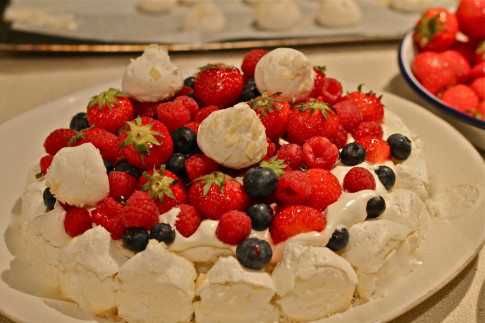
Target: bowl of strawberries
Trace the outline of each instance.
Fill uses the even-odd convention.
[[[406,33],[400,42],[398,54],[399,67],[405,79],[420,96],[430,103],[434,111],[452,124],[460,131],[478,148],[485,150],[485,0],[460,0],[455,10],[439,7],[430,8],[422,13],[414,28]]]

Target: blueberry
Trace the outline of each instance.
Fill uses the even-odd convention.
[[[385,200],[380,196],[379,196],[371,198],[367,203],[366,208],[367,215],[367,219],[371,219],[376,218],[383,214],[386,208],[386,204]]]
[[[193,76],[191,76],[184,79],[184,85],[192,88],[194,87],[195,79],[195,77]]]
[[[353,143],[347,144],[342,150],[340,154],[340,159],[343,164],[349,166],[354,166],[361,163],[365,161],[366,157],[366,151],[364,147],[360,144],[355,142]]]
[[[43,195],[43,197],[44,203],[48,210],[52,210],[54,207],[56,200],[56,199],[52,193],[50,192],[50,188],[48,187],[44,190]]]
[[[246,191],[252,198],[269,196],[271,194],[276,190],[278,180],[278,176],[276,174],[271,168],[265,167],[258,167],[249,169],[243,178],[243,186]]]
[[[267,204],[261,203],[257,203],[252,205],[247,209],[247,213],[251,219],[252,227],[255,230],[260,231],[264,230],[268,228],[272,220],[273,215],[273,211]]]
[[[122,160],[118,162],[118,163],[114,169],[114,170],[119,171],[126,172],[133,176],[137,178],[141,175],[143,171],[131,165],[125,160]]]
[[[173,142],[173,148],[175,153],[192,154],[197,150],[197,136],[193,130],[189,128],[185,127],[179,127],[172,132],[171,135]]]
[[[392,157],[398,160],[404,160],[408,158],[411,153],[412,149],[411,141],[405,136],[400,134],[392,134],[392,135],[388,137],[387,141],[390,147]]]
[[[186,176],[187,175],[185,165],[185,161],[187,160],[187,156],[181,153],[176,153],[171,156],[167,162],[166,167],[166,169],[172,172],[180,178],[182,178]]]
[[[271,247],[267,241],[256,238],[246,238],[236,246],[236,254],[237,258],[241,264],[247,268],[254,269],[260,269],[267,265],[270,261],[272,257],[272,251]]]
[[[380,181],[387,190],[389,190],[395,185],[396,177],[396,176],[394,172],[391,168],[387,166],[381,165],[375,171]]]
[[[240,102],[244,102],[249,101],[254,98],[260,95],[260,93],[257,88],[254,79],[251,79],[244,85],[242,94],[239,100]]]
[[[338,229],[333,232],[332,236],[326,246],[328,248],[335,252],[342,250],[346,247],[349,241],[349,233],[347,229],[345,228],[340,228],[342,229]]]
[[[145,228],[141,227],[131,227],[129,228],[125,228],[122,235],[122,240],[125,246],[129,249],[136,252],[143,251],[146,247],[148,243],[149,239],[149,233]]]
[[[72,129],[78,131],[89,128],[90,126],[87,120],[87,116],[86,112],[80,112],[75,115],[72,118],[70,122],[70,129]]]
[[[163,223],[157,223],[151,228],[149,236],[150,239],[155,239],[160,242],[164,242],[167,244],[169,244],[173,242],[175,238],[175,231],[172,227],[171,225]]]
[[[105,167],[108,174],[112,171],[114,170],[114,168],[112,164],[112,163],[107,160],[103,160],[104,164]]]

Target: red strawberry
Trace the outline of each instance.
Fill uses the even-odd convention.
[[[447,50],[440,53],[440,54],[443,59],[445,63],[445,67],[451,71],[455,78],[455,83],[467,83],[471,70],[470,65],[464,56],[458,52],[453,50]]]
[[[432,50],[435,51],[441,51],[449,48],[454,44],[458,30],[458,22],[454,14],[443,8],[432,8],[425,11],[417,23],[414,30],[413,37],[414,42],[420,51]]]
[[[201,154],[196,154],[191,156],[186,160],[185,164],[185,168],[188,176],[191,181],[195,180],[199,177],[206,175],[218,170],[220,166],[216,162],[205,155]]]
[[[188,198],[189,204],[193,205],[202,216],[215,220],[219,219],[226,212],[233,210],[245,210],[249,206],[250,198],[244,190],[241,184],[222,172],[217,171],[208,175],[202,176],[194,181],[189,188],[188,193]]]
[[[281,146],[278,150],[276,154],[278,159],[282,159],[289,165],[292,170],[298,170],[304,163],[304,159],[302,146],[295,144],[286,144]]]
[[[288,164],[284,159],[282,159],[275,155],[275,156],[270,157],[266,157],[260,162],[259,167],[266,167],[272,169],[278,177],[280,177],[287,172],[292,171],[291,167]]]
[[[217,226],[215,233],[218,239],[226,244],[235,245],[239,244],[243,240],[248,237],[251,232],[251,218],[244,212],[236,210],[232,210],[223,214],[220,219]]]
[[[479,77],[484,77],[485,75],[485,61],[484,61],[473,66],[473,67],[470,73],[470,79],[473,80]]]
[[[118,149],[119,145],[119,140],[117,136],[110,132],[104,129],[95,127],[93,128],[89,128],[78,133],[73,141],[76,141],[71,145],[78,146],[87,142],[92,143],[100,152],[103,159],[108,161],[114,164],[118,159],[120,154]]]
[[[476,78],[473,82],[470,83],[470,87],[472,88],[479,98],[480,102],[481,101],[485,100],[485,77],[478,77],[480,78]]]
[[[290,171],[283,174],[279,179],[277,188],[275,192],[275,196],[277,200],[283,204],[304,204],[308,199],[311,193],[311,185],[310,181],[305,173],[297,170],[298,171]]]
[[[368,136],[378,137],[382,138],[383,134],[383,130],[380,122],[374,121],[367,121],[359,124],[359,125],[352,133],[353,138],[356,139],[362,138]]]
[[[44,155],[40,160],[41,175],[46,175],[48,169],[52,163],[52,161],[54,157],[53,155]],[[37,177],[41,177],[40,173]]]
[[[124,226],[122,220],[122,215],[123,205],[111,197],[107,197],[100,202],[99,202],[95,209],[94,208],[91,212],[92,221],[96,224],[104,227],[110,233],[113,240],[117,240],[122,238],[122,234],[125,227]]]
[[[340,123],[339,125],[339,129],[335,135],[331,138],[329,138],[337,147],[338,149],[342,149],[346,145],[348,138],[348,133]]]
[[[336,146],[328,139],[324,137],[315,136],[309,139],[304,143],[303,148],[303,154],[305,163],[308,167],[313,168],[321,168],[330,170],[334,167],[336,163],[339,158],[339,152]]]
[[[170,171],[165,169],[165,166],[161,166],[159,170],[154,169],[144,172],[139,178],[137,182],[137,189],[148,192],[155,202],[161,215],[162,214],[168,211],[173,207],[187,202],[187,197],[185,185],[178,178],[175,174]]]
[[[183,126],[191,121],[191,112],[180,102],[173,101],[169,102],[164,102],[160,104],[157,108],[157,119],[165,125],[170,133],[176,129]]]
[[[153,225],[159,222],[159,211],[156,205],[151,196],[147,192],[141,191],[136,190],[130,197],[127,201],[122,211],[122,220],[123,224],[126,228],[133,227],[143,227],[147,230],[150,230]]]
[[[43,145],[47,154],[54,155],[61,149],[65,147],[69,146],[72,138],[76,136],[76,131],[71,129],[56,129],[49,134],[46,138]]]
[[[126,172],[121,171],[117,171],[113,170],[108,174],[109,186],[109,196],[116,200],[123,199],[128,199],[134,191],[136,186],[136,178],[130,174]]]
[[[384,107],[381,101],[381,97],[378,97],[375,93],[371,91],[366,93],[362,92],[362,88],[363,87],[359,86],[357,91],[351,92],[346,95],[343,99],[350,100],[361,110],[362,114],[362,121],[376,121],[381,122],[383,118],[384,114]]]
[[[269,231],[274,244],[277,244],[286,240],[291,237],[301,233],[304,233],[313,231],[320,232],[324,230],[326,225],[326,220],[325,215],[318,210],[312,207],[303,205],[289,205],[283,207],[276,212],[270,225]]]
[[[372,163],[380,164],[384,162],[390,158],[390,148],[387,142],[381,138],[369,136],[368,137],[364,137],[354,141],[360,144],[365,148],[366,152],[366,160]]]
[[[337,102],[342,96],[343,91],[342,84],[337,80],[333,78],[327,77],[322,80],[320,86],[318,87],[316,92],[318,100],[322,101],[329,104],[333,104]]]
[[[443,94],[441,100],[453,108],[463,112],[472,111],[476,110],[479,103],[479,99],[476,93],[469,86],[462,84],[458,84],[447,89]]]
[[[134,115],[142,117],[146,117],[155,118],[157,117],[157,109],[158,105],[162,102],[144,102],[132,101],[134,108]]]
[[[195,117],[195,121],[200,122],[201,122],[206,118],[213,112],[219,110],[220,110],[220,108],[214,105],[209,105],[209,106],[202,108],[196,113]]]
[[[262,57],[268,53],[268,51],[263,49],[252,49],[247,52],[244,56],[242,61],[241,68],[242,71],[246,80],[248,80],[252,78],[254,78],[254,73],[256,65]]]
[[[460,31],[466,35],[473,40],[477,41],[485,39],[485,28],[482,27],[485,26],[485,0],[461,0],[457,8],[455,13],[459,26]]]
[[[349,100],[343,100],[333,105],[337,114],[340,123],[344,128],[348,132],[352,133],[363,120],[363,116],[361,111],[353,101]]]
[[[87,111],[87,116],[88,122],[91,126],[95,126],[106,130],[113,133],[117,133],[118,129],[124,125],[126,121],[133,119],[134,115],[134,108],[131,101],[126,94],[114,88],[111,88],[107,91],[103,92],[96,96],[94,96],[88,104]]]
[[[362,167],[352,167],[347,173],[344,177],[343,184],[343,189],[351,193],[356,192],[363,190],[375,190],[376,184],[375,180],[373,176],[370,171]]]
[[[177,206],[180,210],[177,216],[177,221],[175,222],[175,226],[178,231],[182,236],[186,237],[190,237],[198,228],[203,218],[197,211],[194,207],[188,204],[181,204]]]
[[[313,71],[315,72],[314,85],[311,93],[310,94],[310,98],[317,98],[319,95],[323,80],[326,78],[325,73],[326,67],[324,66],[313,66]]]
[[[64,228],[67,234],[73,237],[77,236],[92,228],[91,216],[89,212],[86,208],[70,207],[66,212],[64,220]]]
[[[169,132],[164,124],[156,120],[145,117],[138,117],[137,119],[127,122],[126,127],[120,134],[120,147],[122,154],[129,164],[140,169],[147,169],[158,168],[167,161],[173,152],[173,142]]]
[[[196,134],[198,133],[198,129],[200,125],[200,122],[196,121],[191,121],[193,122],[190,122],[184,125],[184,127],[188,128],[194,131],[195,135]]]
[[[324,169],[314,168],[310,168],[306,173],[310,181],[312,189],[311,195],[305,204],[313,207],[323,211],[331,204],[338,200],[338,199],[342,193],[342,189],[340,184],[337,178],[329,171]]]
[[[210,64],[201,68],[195,79],[194,88],[194,97],[202,106],[215,105],[220,108],[226,108],[231,106],[238,102],[238,100],[242,93],[244,84],[242,75],[238,69],[232,66],[222,65],[214,65]]]
[[[291,108],[289,103],[277,93],[269,95],[265,90],[262,95],[255,98],[248,102],[249,106],[255,111],[265,128],[266,134],[270,139],[275,140],[282,136],[285,131],[289,113]]]
[[[308,139],[315,136],[323,136],[329,138],[333,137],[338,130],[339,124],[338,118],[333,108],[329,105],[320,101],[316,100],[294,105],[289,115],[286,134],[288,139],[291,143],[302,144]]]
[[[446,87],[457,82],[452,72],[446,68],[445,62],[443,58],[439,53],[428,51],[426,52],[418,53],[412,63],[412,71],[417,80],[430,92],[435,95],[442,91]]]

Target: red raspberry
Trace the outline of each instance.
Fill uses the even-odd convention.
[[[382,138],[383,134],[383,130],[380,122],[374,121],[367,121],[360,123],[358,127],[352,132],[353,139],[357,139],[369,136],[377,137]]]
[[[348,133],[340,123],[339,125],[339,129],[335,135],[331,138],[329,138],[336,146],[338,149],[342,149],[346,145],[348,138]]]
[[[442,96],[442,101],[454,108],[462,112],[473,111],[477,108],[479,101],[477,94],[469,86],[462,84],[458,84],[445,90]]]
[[[318,98],[322,101],[329,104],[333,104],[337,102],[342,96],[343,90],[342,85],[337,79],[327,77],[322,80],[320,87],[317,90]]]
[[[128,173],[121,171],[112,171],[108,174],[109,186],[109,196],[116,200],[123,199],[128,199],[135,190],[136,184],[136,178]]]
[[[149,231],[153,225],[159,222],[159,211],[157,206],[151,196],[147,192],[141,191],[136,190],[130,197],[127,201],[122,211],[122,222],[125,227],[143,227]]]
[[[66,233],[72,237],[77,236],[92,228],[92,224],[91,217],[89,212],[86,208],[70,207],[66,212],[64,220],[64,226]]]
[[[376,185],[374,177],[370,172],[370,171],[362,167],[352,167],[347,173],[344,178],[343,183],[343,189],[351,193],[356,192],[363,190],[375,190]]]
[[[447,50],[440,53],[444,61],[445,67],[452,72],[456,80],[455,83],[467,83],[471,70],[470,65],[464,56],[458,52],[454,50]]]
[[[188,204],[181,204],[177,206],[180,210],[180,211],[177,217],[177,221],[175,222],[175,226],[178,231],[182,236],[186,237],[190,237],[198,228],[203,218],[194,207]]]
[[[190,122],[184,125],[184,127],[186,127],[194,131],[195,135],[196,134],[198,133],[198,129],[200,125],[200,122],[196,121],[191,121],[193,122]]]
[[[275,192],[276,199],[283,204],[304,204],[310,196],[311,192],[311,184],[309,179],[307,175],[301,171],[296,170],[287,172],[279,178],[277,188]]]
[[[100,152],[103,159],[108,161],[114,164],[119,156],[119,151],[118,149],[119,145],[119,141],[117,136],[110,132],[106,130],[99,128],[92,128],[94,129],[87,130],[84,134],[84,139],[83,141],[92,143]]]
[[[282,146],[279,149],[276,154],[280,160],[281,159],[282,159],[286,161],[293,170],[298,170],[304,163],[303,151],[302,147],[296,144],[286,144]]]
[[[117,240],[122,238],[122,234],[125,227],[124,227],[122,219],[122,215],[123,205],[111,197],[108,196],[100,202],[98,204],[95,209],[91,211],[91,216],[94,223],[103,227],[109,232],[113,240]]]
[[[338,200],[342,192],[341,185],[336,177],[329,170],[314,168],[310,168],[306,173],[310,181],[312,189],[311,195],[305,204],[313,207],[318,209],[323,212],[328,206]]]
[[[363,118],[361,110],[350,100],[345,100],[334,104],[334,108],[339,118],[339,121],[346,131],[352,133],[362,121]]]
[[[220,108],[214,105],[209,105],[209,106],[201,108],[196,114],[195,119],[195,121],[201,122],[211,114],[212,112],[220,110]]]
[[[184,107],[190,111],[191,115],[191,116],[195,116],[198,112],[200,108],[199,107],[198,103],[195,100],[188,96],[184,95],[183,95],[175,98],[173,102],[181,103]]]
[[[479,98],[480,102],[481,101],[485,100],[485,77],[478,77],[480,78],[476,78],[472,83],[471,81],[470,87],[472,88]]]
[[[185,161],[185,165],[186,171],[190,180],[192,181],[204,175],[206,175],[218,170],[219,166],[215,161],[208,157],[202,154],[196,154],[191,156]]]
[[[40,166],[42,175],[46,175],[48,169],[52,163],[53,157],[55,156],[51,155],[45,155],[47,156],[43,156],[40,160]]]
[[[134,111],[135,111],[134,115],[145,117],[156,118],[157,116],[157,109],[158,105],[162,102],[143,102],[133,101]]]
[[[227,212],[222,215],[217,226],[215,233],[218,239],[224,243],[232,245],[236,245],[243,240],[248,237],[251,231],[251,218],[244,212],[236,210],[232,210]]]
[[[68,146],[72,138],[72,137],[76,136],[76,131],[71,129],[56,129],[48,135],[44,142],[44,147],[46,152],[51,155],[54,155],[61,149]]]
[[[308,139],[303,146],[303,154],[305,163],[308,167],[313,168],[332,169],[336,163],[339,157],[339,153],[337,147],[328,139],[324,137],[313,137]]]
[[[371,137],[373,136],[367,136],[369,137],[364,137],[354,141],[360,144],[365,148],[366,152],[366,160],[372,163],[380,164],[384,162],[390,158],[390,148],[387,142],[381,138]]]
[[[165,102],[160,104],[157,108],[157,112],[158,120],[166,126],[170,133],[176,129],[183,126],[191,121],[191,114],[190,110],[186,108],[182,102],[171,101],[173,102]]]
[[[254,73],[256,65],[262,57],[268,53],[268,51],[263,49],[252,49],[245,54],[242,61],[241,68],[242,72],[243,72],[246,79],[249,79],[254,78]]]

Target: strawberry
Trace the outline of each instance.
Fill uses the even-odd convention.
[[[103,159],[108,161],[114,164],[120,155],[118,147],[119,145],[118,137],[112,133],[106,130],[101,128],[94,127],[78,132],[72,142],[72,146],[78,146],[85,143],[89,142],[93,144],[100,152]]]
[[[195,115],[195,121],[200,122],[201,122],[206,118],[213,112],[219,110],[220,110],[220,108],[214,105],[209,105],[209,106],[201,108]]]
[[[313,66],[313,71],[315,72],[314,85],[311,93],[310,94],[310,98],[317,98],[319,95],[323,80],[326,78],[325,73],[326,67],[324,66]]]
[[[316,168],[308,169],[306,173],[310,181],[312,190],[309,198],[305,204],[313,207],[323,212],[328,206],[338,200],[338,199],[342,193],[342,189],[340,184],[337,178],[330,171],[323,169]]]
[[[39,163],[40,165],[41,170],[41,174],[39,174],[35,177],[39,178],[43,175],[45,176],[48,170],[48,169],[52,163],[52,161],[54,157],[53,155],[46,155],[41,158]]]
[[[470,112],[475,111],[479,103],[479,99],[476,93],[469,86],[462,84],[458,84],[447,89],[443,94],[441,100],[453,108],[466,113],[470,110]]]
[[[243,240],[248,237],[251,232],[251,218],[244,212],[236,210],[232,210],[223,214],[220,219],[217,226],[215,233],[218,239],[224,243],[232,245],[237,245]]]
[[[285,160],[280,158],[277,156],[273,156],[271,157],[266,157],[259,163],[259,167],[266,167],[272,169],[278,177],[280,177],[287,172],[288,172],[292,170],[291,168]]]
[[[362,92],[362,86],[359,86],[357,91],[354,91],[347,94],[342,100],[350,100],[361,110],[362,114],[362,121],[374,121],[381,122],[383,118],[384,114],[384,107],[381,101],[381,97],[379,97],[372,91],[366,93]]]
[[[485,100],[485,77],[478,77],[480,78],[476,78],[473,82],[470,83],[470,88],[472,88],[479,98],[480,102],[481,101]]]
[[[298,104],[293,106],[288,118],[286,133],[288,139],[291,143],[302,144],[308,139],[315,136],[323,136],[328,138],[333,137],[338,130],[339,124],[338,118],[332,106],[317,100],[313,100],[305,103]]]
[[[440,53],[440,55],[443,59],[445,63],[445,68],[449,69],[452,73],[454,75],[455,79],[454,83],[467,83],[468,79],[471,72],[471,68],[470,65],[464,56],[458,52],[454,50],[447,50]]]
[[[348,139],[348,133],[340,123],[339,125],[339,129],[335,135],[331,138],[329,138],[336,146],[338,149],[342,149],[346,144]]]
[[[376,184],[375,180],[373,176],[370,171],[365,168],[361,167],[353,167],[345,174],[343,181],[343,189],[351,193],[356,192],[363,190],[375,190]]]
[[[443,58],[439,53],[429,51],[417,53],[412,63],[412,71],[417,80],[423,85],[423,87],[436,96],[446,87],[453,84],[456,80],[452,72],[446,68],[445,62]]]
[[[241,184],[229,176],[221,172],[217,171],[210,174],[197,178],[190,186],[188,192],[188,198],[189,204],[193,205],[201,215],[210,219],[217,220],[226,212],[232,210],[245,210],[249,206],[250,198],[244,190]]]
[[[85,208],[74,207],[70,207],[66,212],[64,220],[64,228],[66,233],[72,237],[77,236],[92,228],[91,217],[89,211]]]
[[[110,89],[92,97],[87,106],[87,117],[89,125],[102,128],[112,133],[117,133],[118,129],[124,125],[126,121],[133,119],[135,110],[131,101],[128,97],[128,95],[113,88]]]
[[[485,28],[482,27],[485,26],[485,0],[461,0],[457,8],[455,13],[459,26],[460,31],[467,36],[473,40],[477,41],[485,39]]]
[[[270,139],[275,140],[282,136],[285,131],[289,113],[291,108],[289,103],[277,93],[269,95],[265,90],[261,95],[248,102],[248,105],[255,111],[265,128],[266,134]]]
[[[353,132],[362,121],[363,117],[362,112],[353,101],[349,100],[343,100],[333,105],[339,119],[340,124],[342,125],[347,132]]]
[[[413,36],[414,43],[420,51],[428,51],[426,50],[441,51],[449,48],[454,44],[458,30],[458,21],[454,14],[443,8],[430,8],[423,13],[415,26]]]
[[[201,154],[196,154],[191,156],[186,160],[185,164],[185,168],[188,176],[191,181],[195,180],[199,177],[206,175],[218,170],[220,166],[216,162],[205,155]]]
[[[178,178],[175,174],[168,170],[166,170],[164,165],[158,170],[154,169],[144,172],[139,178],[136,185],[137,189],[148,192],[155,202],[161,215],[162,214],[168,211],[173,207],[187,202],[187,197],[185,185]]]
[[[301,171],[295,170],[297,171],[290,171],[283,174],[279,179],[277,188],[275,192],[275,196],[277,200],[283,204],[304,204],[308,199],[311,193],[311,185],[310,181],[305,173]]]
[[[352,133],[353,138],[356,139],[362,138],[367,136],[371,136],[378,137],[382,138],[383,134],[383,130],[380,122],[374,121],[367,121],[359,124],[359,125]]]
[[[99,202],[95,209],[94,208],[91,212],[92,221],[97,225],[103,226],[110,234],[112,239],[115,240],[121,239],[124,228],[122,220],[122,215],[123,205],[111,197],[107,197],[100,202]]]
[[[334,167],[336,163],[339,158],[339,152],[336,146],[328,139],[324,137],[316,136],[309,139],[304,143],[303,148],[303,154],[305,163],[308,167],[313,168],[321,168],[330,170]]]
[[[190,110],[185,107],[181,102],[172,101],[170,102],[164,102],[158,105],[157,110],[157,119],[165,125],[170,133],[176,129],[183,126],[191,121],[191,114]]]
[[[108,176],[109,184],[109,196],[114,199],[119,200],[123,199],[125,200],[129,198],[134,191],[136,187],[136,178],[127,172],[119,171],[114,170],[114,171],[109,172]]]
[[[136,101],[132,101],[134,108],[134,115],[136,116],[145,117],[156,118],[157,116],[157,109],[158,105],[162,102],[140,102]]]
[[[125,128],[119,135],[121,152],[125,159],[133,166],[145,170],[154,168],[158,168],[167,161],[173,152],[173,142],[169,132],[165,125],[159,121],[146,117],[138,117],[134,120],[128,121]]]
[[[381,138],[369,136],[368,137],[364,137],[354,141],[360,144],[365,148],[366,152],[366,160],[372,163],[378,164],[383,163],[390,158],[390,148],[387,142]]]
[[[243,73],[245,79],[248,80],[252,78],[254,78],[254,73],[256,65],[262,57],[268,53],[268,51],[263,49],[251,49],[244,55],[241,66],[241,70]]]
[[[123,225],[127,228],[134,227],[143,227],[147,230],[150,230],[153,225],[159,222],[159,211],[157,206],[152,198],[149,193],[143,191],[135,190],[135,191],[126,202],[126,203],[122,211],[122,221]]]
[[[289,165],[292,170],[298,170],[304,163],[304,159],[302,146],[295,144],[286,144],[281,146],[278,150],[276,154],[278,158],[283,160]]]
[[[214,105],[220,108],[226,108],[236,104],[242,93],[244,84],[242,75],[238,69],[232,66],[222,65],[216,65],[210,64],[201,68],[195,79],[194,88],[194,98],[203,106]]]
[[[291,237],[301,233],[304,233],[313,231],[320,232],[324,230],[326,225],[326,220],[325,215],[320,212],[319,210],[309,206],[301,205],[289,205],[283,207],[276,212],[270,225],[269,230],[274,244],[277,244],[286,240]]]
[[[47,154],[54,155],[61,149],[65,147],[69,146],[72,138],[76,136],[76,131],[69,129],[56,129],[49,134],[46,138],[43,145]]]
[[[484,61],[473,66],[473,67],[470,73],[470,79],[473,80],[479,77],[484,77],[485,75],[485,61]]]
[[[177,206],[180,210],[177,216],[177,219],[175,223],[175,227],[180,234],[186,238],[191,236],[198,228],[203,218],[192,205],[186,204],[181,204]]]

